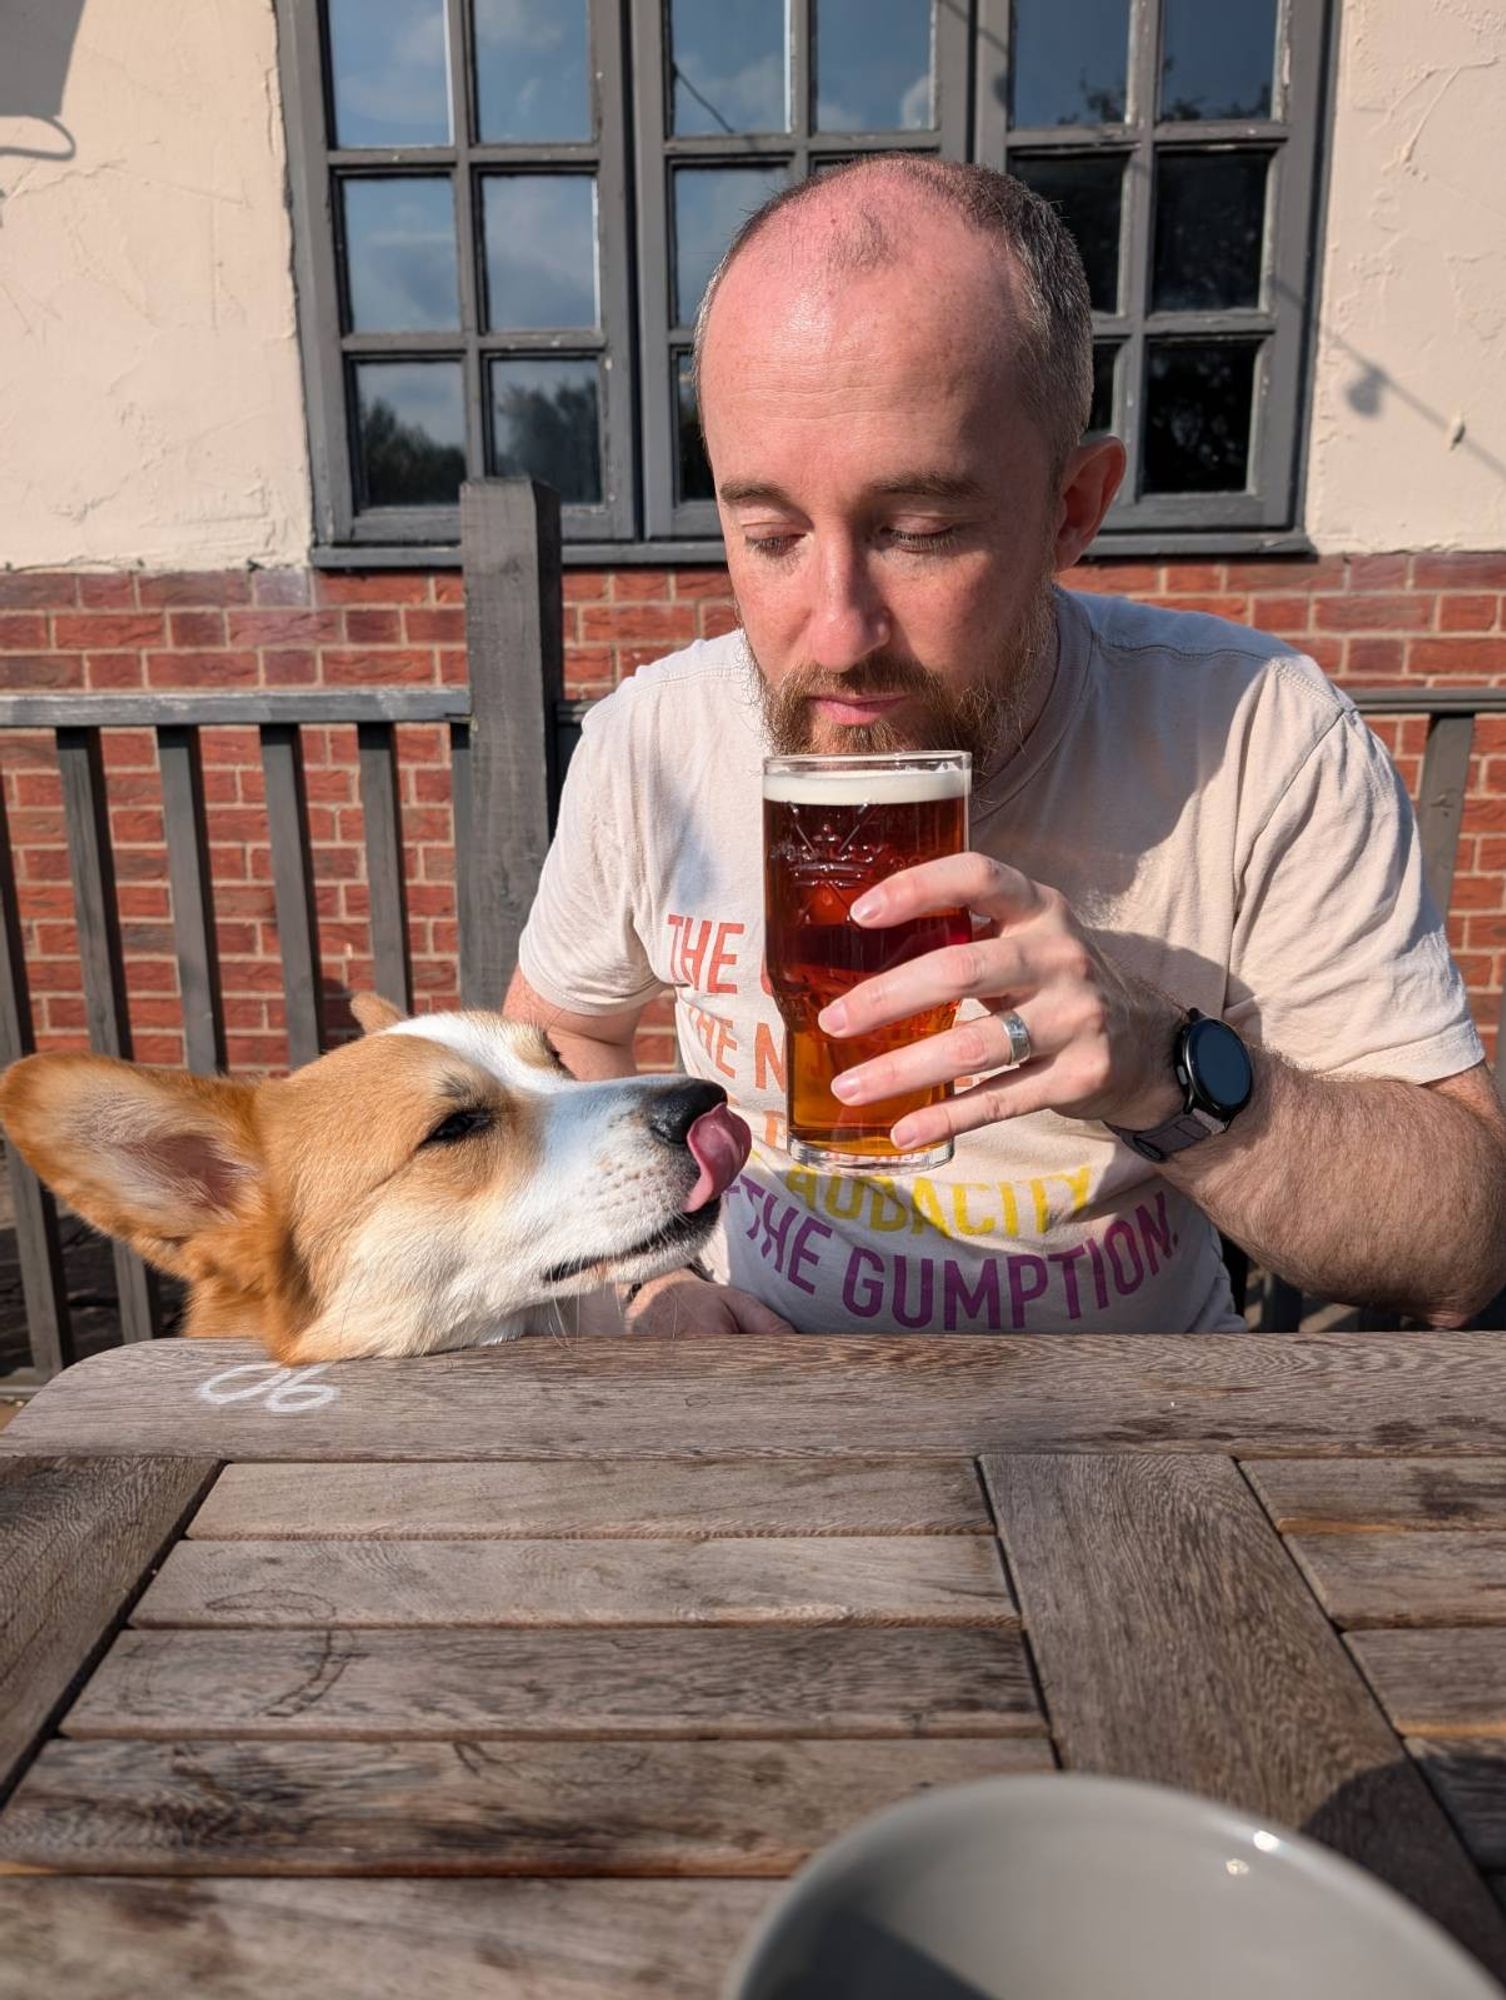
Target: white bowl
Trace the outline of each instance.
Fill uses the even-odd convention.
[[[729,1976],[724,2000],[1349,2000],[1501,2000],[1501,1989],[1443,1931],[1368,1873],[1315,1843],[1189,1794],[1135,1782],[1080,1774],[993,1778],[916,1797],[859,1825],[805,1865],[766,1913]]]

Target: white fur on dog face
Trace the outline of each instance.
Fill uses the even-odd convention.
[[[400,1191],[382,1203],[355,1233],[339,1290],[319,1319],[321,1352],[333,1341],[363,1353],[411,1353],[501,1339],[551,1326],[550,1303],[618,1281],[636,1281],[685,1264],[711,1230],[684,1226],[683,1205],[699,1173],[686,1148],[669,1145],[649,1129],[649,1111],[674,1079],[649,1077],[581,1083],[551,1064],[538,1031],[485,1014],[441,1014],[405,1020],[380,1032],[437,1042],[487,1079],[484,1091],[526,1123],[535,1141],[533,1170],[520,1180],[514,1174],[436,1216],[432,1204],[405,1217]],[[670,1242],[655,1241],[666,1228],[675,1232]]]

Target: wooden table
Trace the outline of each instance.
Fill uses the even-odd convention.
[[[781,1877],[859,1817],[928,1785],[1059,1765],[1183,1785],[1314,1835],[1384,1876],[1506,1977],[1506,1338],[1492,1335],[525,1343],[419,1361],[283,1372],[243,1346],[175,1342],[121,1349],[67,1370],[0,1438],[0,1994],[306,1998],[716,1996],[724,1969]]]

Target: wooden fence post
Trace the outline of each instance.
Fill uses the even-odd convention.
[[[551,805],[556,788],[556,713],[563,689],[563,630],[559,501],[555,491],[531,480],[469,482],[461,488],[461,535],[465,581],[467,646],[471,689],[468,828],[456,821],[458,887],[461,916],[461,995],[465,1006],[499,1008],[516,961],[518,942],[536,891],[550,836]]]

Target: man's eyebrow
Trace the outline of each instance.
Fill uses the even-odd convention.
[[[872,489],[877,496],[889,499],[906,498],[975,502],[983,497],[983,488],[977,480],[965,475],[953,475],[935,471],[918,470],[899,474]],[[772,483],[753,481],[728,481],[718,488],[718,497],[725,504],[762,503],[798,512],[797,503],[780,487]]]

